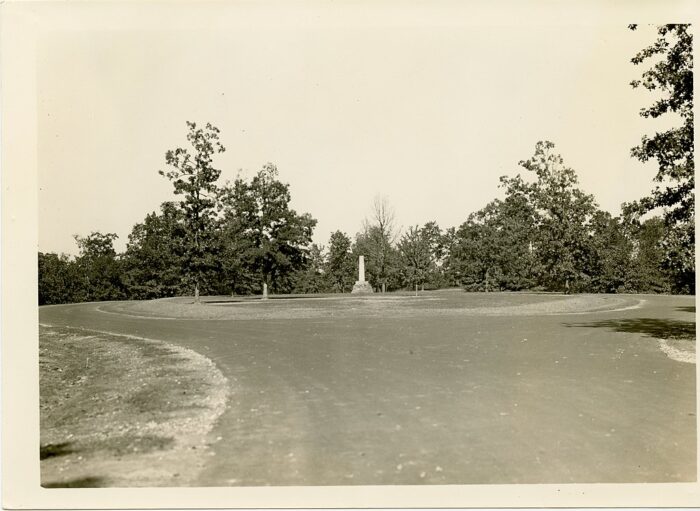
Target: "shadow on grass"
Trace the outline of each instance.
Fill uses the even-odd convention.
[[[685,307],[678,307],[676,310],[684,312],[693,313],[693,315],[696,311],[696,307],[694,306],[687,306]]]
[[[72,444],[69,442],[63,442],[65,443],[53,444],[48,444],[40,446],[40,460],[42,460],[54,457],[70,454],[74,452],[74,450],[68,447]]]
[[[85,477],[61,482],[47,483],[42,483],[42,487],[47,488],[91,488],[102,487],[104,483],[104,479],[99,477]]]
[[[578,323],[566,324],[567,327],[606,328],[619,332],[630,333],[640,333],[650,337],[660,339],[695,340],[695,322],[662,319],[642,318],[635,319],[609,320],[585,323]]]

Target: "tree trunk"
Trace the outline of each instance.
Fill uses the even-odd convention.
[[[194,296],[194,303],[198,304],[202,303],[200,301],[199,286],[199,282],[195,283]]]

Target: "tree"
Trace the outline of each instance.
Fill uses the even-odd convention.
[[[533,242],[536,238],[534,210],[524,195],[516,190],[511,190],[504,200],[494,200],[481,210],[470,215],[467,221],[455,232],[456,242],[451,250],[450,263],[453,272],[457,272],[462,285],[469,290],[519,290],[534,287],[538,267],[533,248]]]
[[[635,264],[637,287],[638,292],[657,293],[670,293],[673,289],[675,279],[665,264],[666,256],[663,243],[668,228],[662,218],[652,217],[641,223],[635,223],[633,259]]]
[[[185,292],[181,269],[186,236],[182,212],[174,202],[166,202],[161,205],[160,215],[154,212],[146,216],[144,222],[136,224],[129,235],[129,241],[123,258],[124,272],[124,279],[131,297],[137,299],[150,299],[178,295]]]
[[[307,213],[299,214],[290,207],[291,196],[289,190],[289,185],[279,181],[277,167],[268,162],[249,183],[239,177],[233,184],[225,186],[221,192],[225,238],[224,243],[230,246],[235,246],[240,258],[240,266],[247,279],[257,280],[259,290],[265,282],[272,291],[287,291],[292,289],[294,273],[305,268],[313,231],[317,221]]]
[[[650,60],[655,63],[642,73],[642,79],[631,82],[633,88],[643,87],[651,91],[660,91],[660,97],[649,107],[641,110],[640,115],[646,118],[657,118],[670,113],[675,114],[681,120],[681,125],[656,134],[651,137],[643,136],[641,144],[632,149],[632,156],[644,162],[654,159],[659,166],[654,181],[658,183],[651,195],[640,200],[636,205],[642,214],[662,207],[668,229],[663,243],[666,255],[664,264],[676,277],[676,288],[694,293],[695,281],[694,226],[694,140],[692,35],[688,24],[669,24],[656,27],[658,36],[655,42],[635,55],[631,60],[633,64],[640,65]],[[638,25],[629,25],[633,31]]]
[[[586,194],[577,187],[579,181],[574,171],[564,165],[562,157],[552,152],[554,144],[548,141],[536,143],[535,154],[529,159],[518,164],[535,175],[536,181],[528,183],[519,175],[513,178],[502,177],[501,182],[509,195],[522,196],[532,208],[532,213],[536,226],[536,233],[533,248],[542,267],[542,283],[548,288],[568,291],[584,289],[591,277],[590,270],[585,266],[589,256],[588,230],[591,219],[597,207],[592,195]]]
[[[447,286],[459,286],[461,283],[461,276],[460,271],[461,267],[459,238],[455,227],[448,227],[445,231],[442,237],[442,241],[443,261],[441,271],[443,280]]]
[[[74,238],[79,248],[79,255],[75,260],[75,266],[81,278],[75,283],[76,289],[75,301],[97,301],[122,299],[126,296],[124,286],[121,279],[122,269],[112,242],[119,237],[113,233],[104,234],[97,232],[93,232],[84,238],[75,234]]]
[[[398,256],[394,248],[397,235],[394,210],[385,198],[378,195],[373,200],[370,218],[363,221],[363,232],[356,236],[356,248],[359,252],[358,255],[366,255],[367,270],[377,286],[385,290],[388,284],[394,283],[398,276],[397,260]]]
[[[326,292],[328,288],[328,277],[326,273],[326,268],[327,264],[326,257],[325,248],[314,243],[310,247],[304,268],[297,270],[293,279],[294,283],[293,292],[306,294],[309,293],[319,293]]]
[[[418,226],[412,226],[403,235],[398,244],[398,249],[401,256],[403,277],[406,284],[413,285],[420,285],[424,288],[425,283],[434,269],[434,262],[431,249],[431,240],[428,235],[429,233]]]
[[[178,203],[184,217],[185,235],[184,259],[185,277],[194,287],[195,303],[199,303],[200,286],[208,274],[217,267],[217,260],[215,256],[216,242],[214,235],[214,225],[218,187],[216,183],[220,175],[221,171],[213,167],[213,154],[225,152],[225,148],[219,143],[219,129],[207,123],[205,128],[197,128],[196,123],[187,121],[188,131],[187,138],[194,151],[193,155],[185,148],[178,148],[166,152],[166,163],[173,169],[168,171],[160,170],[159,174],[168,178],[173,183],[175,195],[183,195],[183,200]]]
[[[331,234],[329,242],[329,248],[327,268],[329,283],[333,291],[343,293],[351,289],[356,279],[355,262],[351,249],[352,243],[349,237],[344,233],[340,231],[336,231]]]
[[[641,208],[646,211],[659,207],[667,208],[666,217],[674,221],[691,221],[694,217],[693,74],[692,35],[689,31],[690,25],[673,24],[658,26],[658,38],[653,44],[636,54],[631,61],[638,66],[649,59],[662,58],[641,74],[643,79],[630,82],[633,88],[643,87],[651,91],[661,91],[662,96],[649,107],[641,110],[640,115],[646,118],[656,118],[672,112],[680,117],[683,125],[656,134],[652,137],[643,136],[641,144],[632,149],[632,155],[644,163],[655,158],[659,167],[654,180],[661,185],[656,187],[651,196],[641,200]],[[633,31],[637,25],[629,25]]]
[[[72,263],[65,254],[45,253],[38,252],[38,295],[39,305],[67,303],[73,301],[72,286],[73,288],[72,276],[69,268]]]
[[[594,292],[611,293],[636,291],[639,285],[634,255],[634,241],[629,229],[622,219],[614,217],[607,212],[597,211],[593,216],[591,223],[590,241],[591,245],[590,258],[587,266],[591,277],[590,290]]]
[[[435,288],[442,286],[444,279],[441,272],[447,256],[444,236],[436,221],[429,221],[421,227],[417,226],[411,227],[401,238],[397,246],[401,259],[401,272],[405,286],[410,287],[417,285],[424,289],[426,284]]]
[[[431,266],[430,271],[427,277],[426,283],[434,288],[438,288],[442,287],[449,282],[445,274],[447,264],[449,241],[449,237],[442,230],[435,221],[430,221],[422,226],[422,233],[429,247],[431,262]]]

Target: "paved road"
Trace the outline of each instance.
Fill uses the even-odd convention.
[[[160,339],[191,348],[211,358],[231,382],[230,404],[211,434],[215,454],[198,481],[201,486],[254,485],[283,485],[656,482],[696,480],[696,434],[695,365],[671,360],[659,348],[658,341],[650,336],[667,331],[686,333],[695,323],[694,297],[648,297],[640,309],[590,314],[530,316],[417,316],[406,318],[327,318],[284,320],[154,320],[99,312],[97,303],[39,308],[41,323],[83,327]]]

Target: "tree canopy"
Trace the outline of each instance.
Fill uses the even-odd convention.
[[[272,291],[289,291],[293,286],[292,273],[305,265],[316,221],[307,213],[300,214],[290,207],[291,197],[288,184],[281,183],[276,165],[268,163],[249,182],[239,177],[233,184],[223,187],[220,193],[224,232],[228,235],[226,242],[235,246],[235,262],[248,276],[249,280],[257,283],[254,287],[260,289],[265,282]]]
[[[665,219],[669,227],[662,241],[665,253],[664,266],[673,273],[675,290],[695,293],[694,170],[693,58],[690,24],[668,24],[657,26],[657,39],[649,46],[638,52],[631,60],[634,65],[651,64],[643,73],[641,78],[630,82],[633,88],[642,87],[655,93],[655,101],[639,113],[642,117],[655,119],[669,114],[678,119],[678,125],[649,137],[644,134],[640,144],[631,150],[632,156],[643,162],[655,160],[659,168],[654,179],[657,184],[650,195],[639,200],[635,205],[639,213],[643,214],[658,208],[663,208]],[[636,30],[637,25],[630,25],[631,30]]]
[[[358,255],[365,256],[366,278],[376,290],[389,290],[459,286],[471,291],[540,290],[571,292],[662,292],[695,293],[694,227],[694,182],[692,36],[688,25],[657,26],[657,40],[631,58],[634,65],[648,65],[631,87],[654,91],[654,100],[639,113],[650,120],[669,115],[678,125],[651,136],[642,136],[640,144],[631,150],[632,157],[658,165],[651,194],[623,206],[619,216],[600,210],[593,196],[581,190],[575,170],[565,165],[551,141],[537,141],[533,156],[518,163],[524,172],[499,178],[504,197],[491,200],[481,209],[468,213],[460,226],[443,229],[434,221],[411,226],[402,233],[389,200],[378,194],[354,239],[338,229],[331,234],[326,247],[312,240],[317,221],[308,213],[298,213],[291,205],[291,190],[273,163],[266,163],[250,180],[240,176],[223,186],[218,183],[221,173],[214,165],[214,157],[225,150],[219,139],[219,129],[208,123],[203,127],[186,122],[188,147],[166,151],[167,170],[158,171],[171,182],[176,201],[164,203],[132,228],[124,254],[114,251],[115,234],[95,232],[75,238],[80,253],[74,259],[63,254],[39,253],[39,304],[94,300],[147,299],[194,293],[196,303],[201,293],[259,294],[266,283],[272,293],[303,293],[348,292],[356,279]]]
[[[179,147],[166,153],[166,163],[171,169],[166,171],[160,170],[159,174],[166,177],[172,182],[175,195],[182,195],[183,199],[178,204],[183,214],[185,233],[185,241],[183,262],[186,269],[185,278],[192,283],[194,290],[195,302],[199,302],[200,287],[209,272],[214,271],[218,265],[215,256],[216,243],[212,235],[213,231],[211,227],[215,218],[218,188],[216,183],[221,172],[213,166],[213,154],[225,152],[225,148],[219,141],[219,129],[208,123],[204,128],[198,128],[196,123],[187,121],[188,130],[187,139],[192,146],[193,154],[187,149]]]

